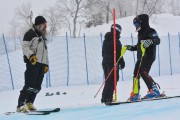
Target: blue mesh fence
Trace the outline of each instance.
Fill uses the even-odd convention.
[[[56,87],[63,86],[82,85],[99,84],[103,82],[104,76],[101,63],[102,61],[102,45],[104,38],[103,33],[98,36],[86,36],[85,33],[83,37],[75,38],[70,38],[67,34],[64,36],[53,36],[49,37],[48,47],[49,53],[49,72],[45,75],[43,83],[43,87]],[[24,84],[24,78],[25,64],[23,61],[23,55],[22,51],[21,46],[22,37],[12,39],[2,36],[0,39],[0,84],[0,91],[10,90],[15,89],[21,88]],[[164,75],[169,75],[173,74],[180,73],[180,34],[174,35],[160,36],[161,44],[157,48],[156,60],[153,65],[150,74],[154,77]],[[120,80],[132,80],[133,73],[134,67],[136,60],[136,52],[126,51],[124,58],[126,63],[126,67],[120,73]],[[135,45],[137,42],[137,38],[131,35],[128,37],[121,37],[122,45]]]

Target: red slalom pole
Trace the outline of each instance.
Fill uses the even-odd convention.
[[[95,98],[101,89],[102,87],[108,79],[114,69],[113,68],[115,67],[113,67],[106,78],[103,82],[103,83],[97,92],[94,97]]]
[[[116,63],[112,68],[108,75],[103,82],[101,86],[97,92],[94,97],[95,98],[101,89],[102,87],[108,79],[114,69],[114,66],[117,66],[117,64],[123,56],[125,54],[127,47],[125,46],[123,46],[121,50],[121,55],[118,59]]]
[[[116,86],[117,80],[116,73],[117,75],[116,70],[117,69],[115,65],[116,63],[116,15],[115,8],[113,8],[113,20],[114,26],[113,30],[114,36],[114,100],[116,103],[117,99],[117,87]]]

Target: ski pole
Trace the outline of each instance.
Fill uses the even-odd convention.
[[[127,47],[128,46],[123,46],[121,50],[121,54],[116,63],[112,68],[108,75],[105,79],[100,87],[94,97],[95,98],[101,89],[102,87],[108,79],[111,74],[113,70],[114,66],[116,66],[120,59],[122,58],[126,51]]]
[[[144,45],[142,42],[141,47],[142,55],[139,66],[136,76],[134,79],[133,90],[133,94],[137,94],[139,92],[138,85],[138,77],[141,66],[143,57],[144,57],[146,49],[145,50]]]

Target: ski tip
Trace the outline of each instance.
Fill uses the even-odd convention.
[[[57,108],[52,111],[54,112],[59,112],[60,110],[60,108]]]

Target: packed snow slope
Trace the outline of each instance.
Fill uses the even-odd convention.
[[[0,93],[1,102],[0,103],[0,120],[51,120],[49,119],[56,120],[114,120],[146,120],[158,119],[169,120],[179,120],[180,106],[180,98],[166,99],[168,100],[151,101],[136,103],[119,105],[117,106],[107,106],[100,103],[101,95],[101,91],[95,99],[94,96],[98,89],[99,89],[100,85],[90,85],[88,86],[76,86],[53,88],[43,89],[38,95],[36,100],[34,104],[38,109],[45,108],[51,108],[60,107],[61,111],[58,113],[53,113],[49,115],[43,116],[30,116],[22,114],[6,115],[2,113],[9,111],[15,111],[16,109],[17,101],[19,93],[19,90],[3,92]],[[164,76],[153,78],[161,85],[161,92],[164,91],[169,96],[180,95],[180,84],[179,77],[180,79],[180,74],[174,74],[176,75]],[[118,81],[118,101],[124,101],[128,98],[132,88],[132,81]],[[145,96],[147,89],[145,85],[141,79],[141,96]],[[52,96],[44,96],[47,92],[55,94]],[[60,92],[60,95],[56,95],[56,92]],[[68,94],[63,95],[64,91]]]
[[[34,104],[38,109],[60,107],[61,111],[58,113],[53,113],[49,115],[43,116],[29,116],[24,114],[4,115],[5,112],[12,111],[16,111],[16,108],[20,89],[2,92],[0,92],[0,120],[51,120],[49,119],[56,120],[157,120],[161,119],[166,120],[179,120],[180,106],[180,98],[169,99],[165,100],[144,102],[114,106],[106,106],[100,103],[101,98],[102,88],[101,90],[95,99],[94,96],[102,84],[98,84],[98,85],[68,86],[52,88],[45,88],[44,86],[38,95]],[[155,22],[152,23],[153,19],[150,20],[150,25],[156,29],[160,36],[164,35],[167,36],[168,32],[175,35],[179,32],[180,22],[180,17],[166,14],[159,15]],[[154,77],[154,79],[161,87],[160,91],[163,92],[164,90],[167,96],[173,96],[180,95],[180,73],[176,73],[178,74],[159,76],[161,77]],[[117,87],[117,91],[118,101],[126,101],[132,89],[132,80],[125,81],[119,81]],[[132,19],[135,17],[133,16],[116,20],[121,25],[123,29],[122,36],[130,36],[131,32],[136,35],[134,26],[132,24]],[[95,35],[99,35],[100,32],[104,33],[109,31],[111,23],[85,30],[85,33],[91,36]],[[147,89],[142,79],[140,79],[141,85],[141,96],[146,95]],[[44,96],[47,92],[55,94],[52,96]],[[1,80],[1,84],[4,84],[5,81]],[[56,92],[60,92],[60,95],[56,95]],[[68,94],[63,95],[64,91]],[[179,57],[179,54],[175,55]],[[176,61],[178,63],[180,62]]]

